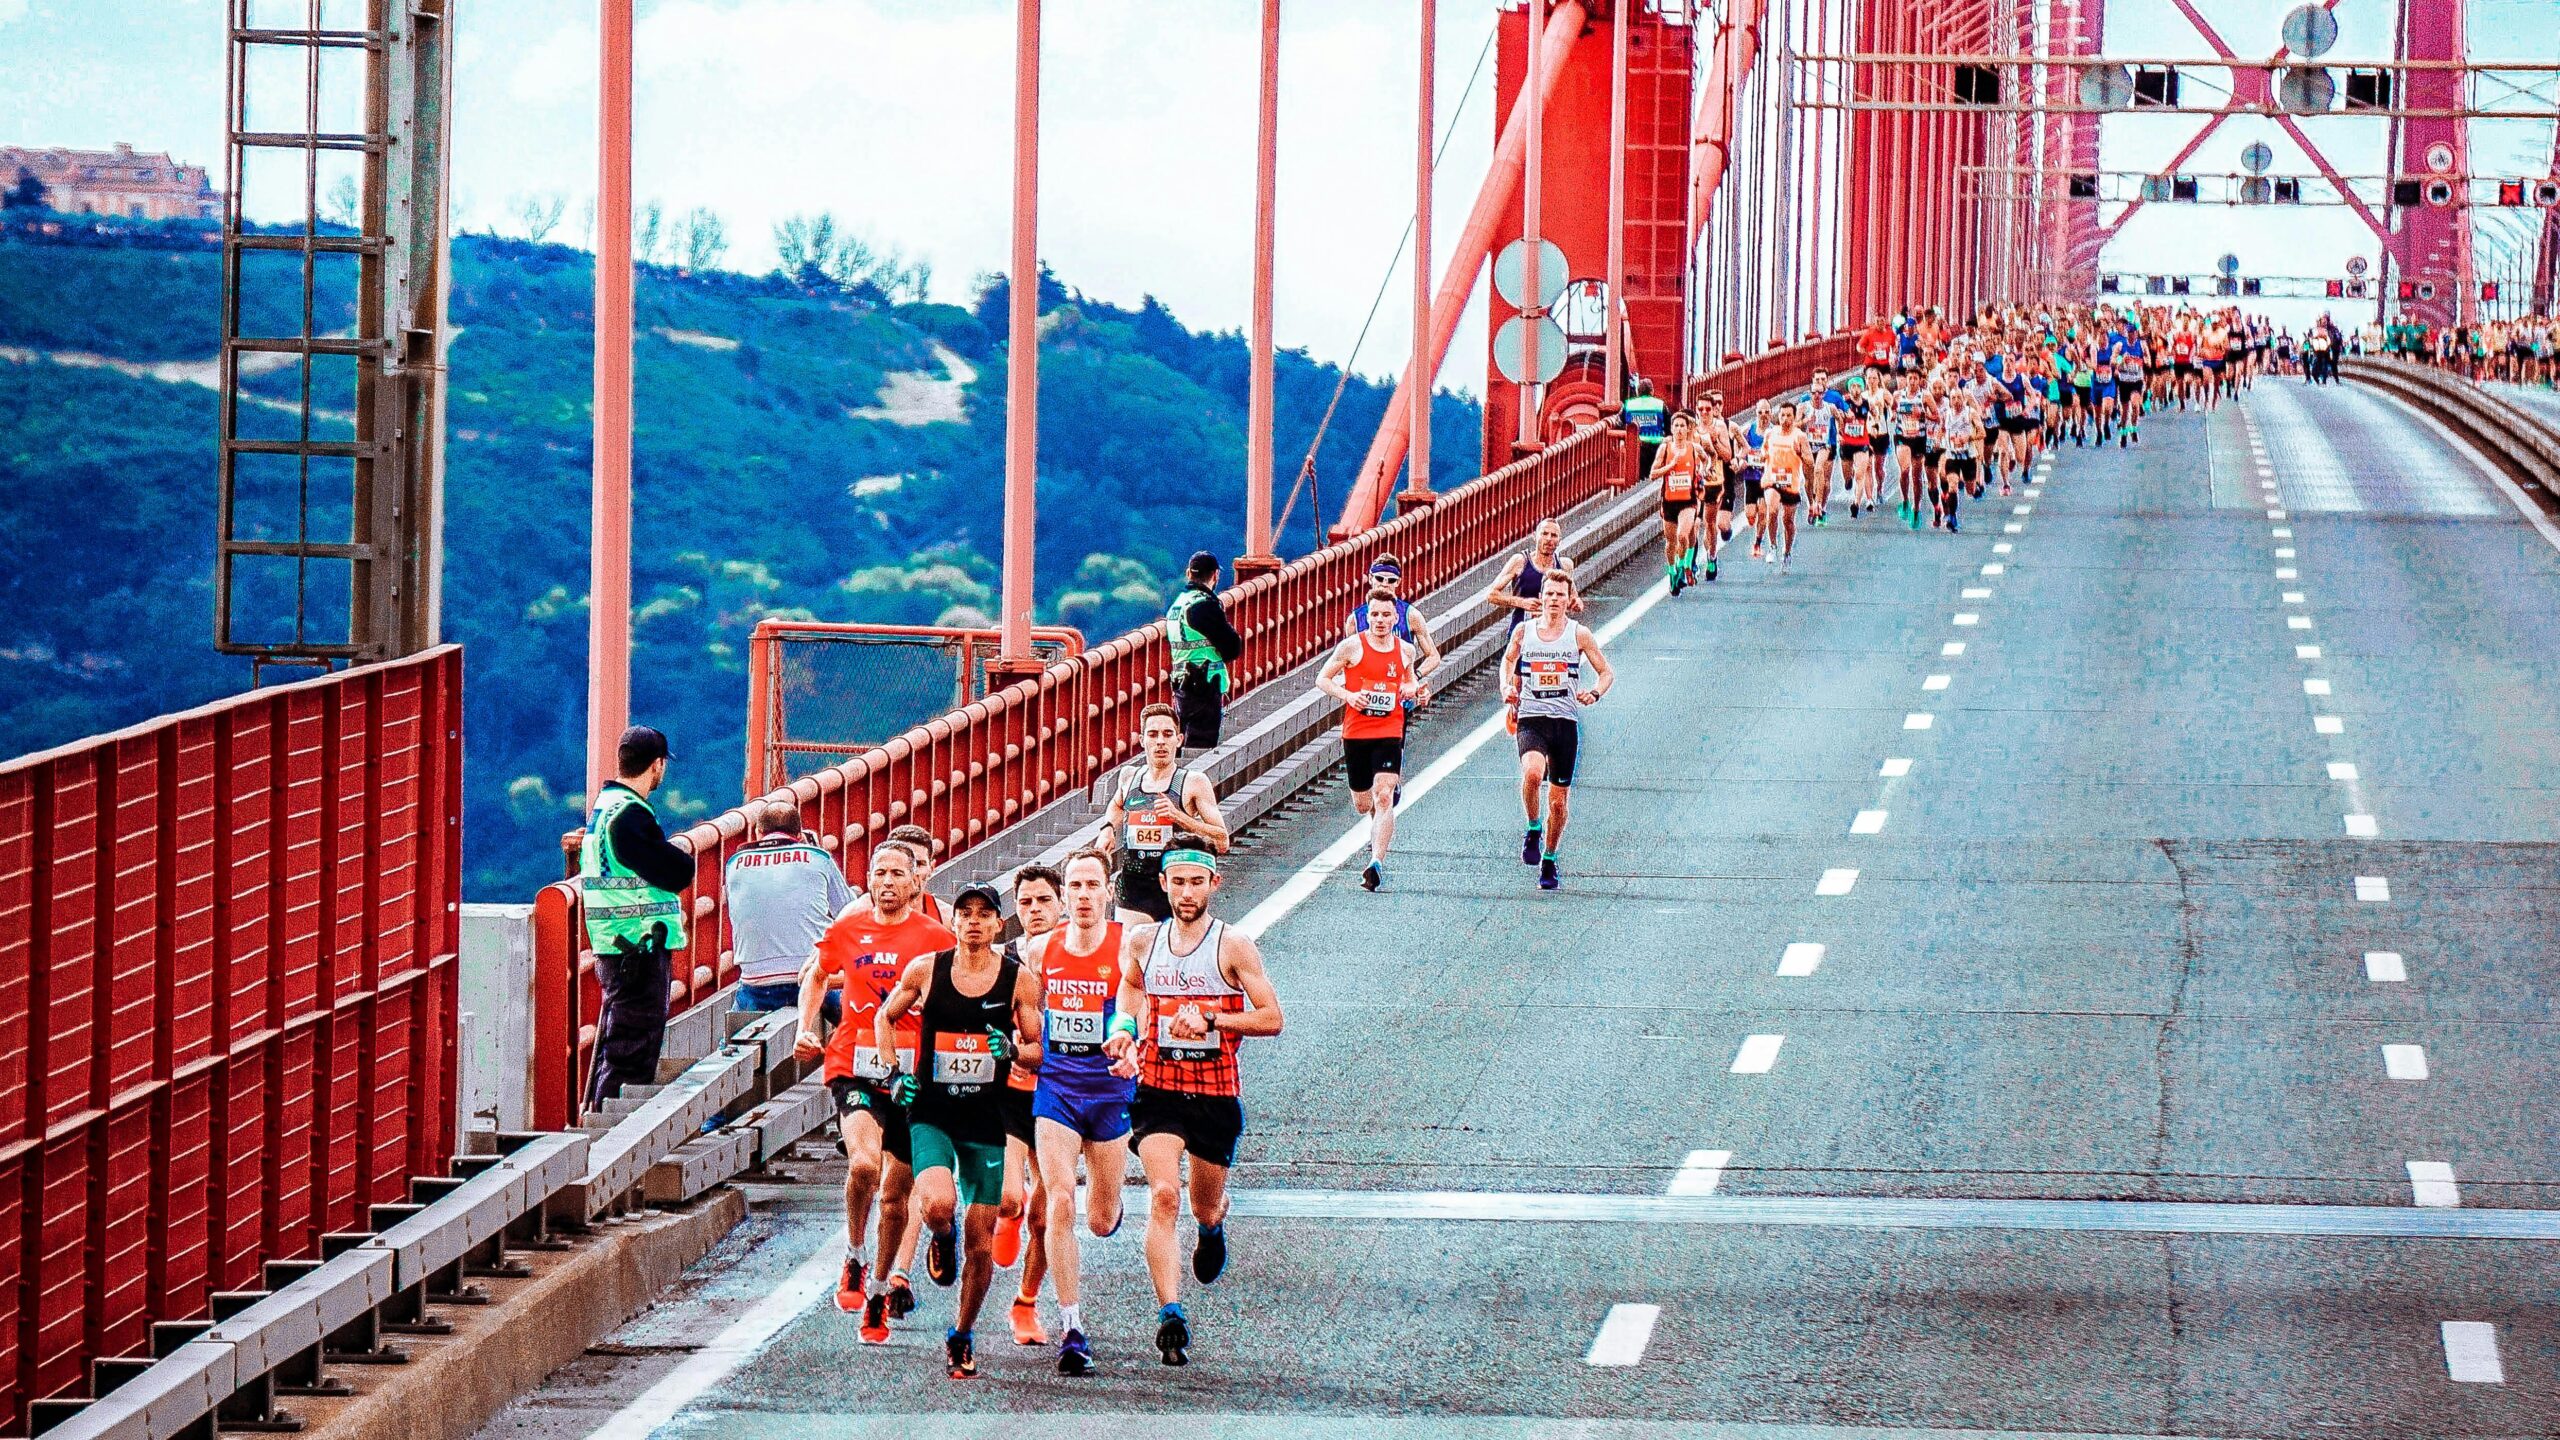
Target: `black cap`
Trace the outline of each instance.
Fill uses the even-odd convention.
[[[1001,916],[1003,912],[1000,893],[992,883],[980,881],[964,885],[955,894],[952,901],[952,907],[955,913],[959,906],[973,899],[982,900],[996,915]]]
[[[622,733],[617,745],[617,763],[620,774],[626,776],[636,775],[658,760],[671,757],[668,742],[662,732],[650,726],[632,726]]]
[[[1205,549],[1195,552],[1189,559],[1185,573],[1191,575],[1213,574],[1219,570],[1220,563],[1215,555]]]

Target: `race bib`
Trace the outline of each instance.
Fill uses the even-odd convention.
[[[1383,716],[1396,712],[1400,698],[1391,690],[1373,688],[1362,692],[1357,698],[1357,706],[1363,713],[1373,716]]]
[[[936,1036],[936,1047],[931,1079],[936,1084],[954,1088],[977,1088],[992,1084],[996,1078],[997,1060],[989,1049],[987,1036],[943,1033]]]
[[[868,1044],[857,1046],[853,1074],[859,1079],[884,1083],[895,1072],[882,1064],[876,1047]],[[897,1066],[912,1073],[915,1062],[915,1052],[912,1047],[900,1046],[897,1052]]]
[[[1084,1053],[1099,1048],[1106,1038],[1106,1016],[1099,1010],[1063,1009],[1052,1007],[1046,1011],[1046,1036],[1048,1043],[1062,1052]]]
[[[1548,699],[1559,698],[1569,693],[1574,676],[1572,663],[1564,659],[1540,657],[1527,662],[1527,692],[1534,697]]]
[[[1213,1059],[1221,1052],[1223,1034],[1212,1027],[1206,1036],[1195,1038],[1179,1038],[1173,1033],[1173,1015],[1160,1014],[1155,1018],[1159,1053],[1166,1059],[1192,1061]]]

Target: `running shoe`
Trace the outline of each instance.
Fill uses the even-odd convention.
[[[1011,1307],[1010,1317],[1014,1342],[1019,1346],[1033,1346],[1046,1344],[1047,1338],[1039,1319],[1037,1301],[1017,1296]]]
[[[950,1287],[955,1283],[959,1273],[958,1240],[956,1221],[951,1227],[934,1231],[929,1236],[926,1260],[927,1275],[937,1286]]]
[[[1791,573],[1791,554],[1780,556],[1778,567],[1782,575]]]
[[[865,1310],[865,1271],[861,1261],[849,1257],[846,1262],[835,1299],[836,1306],[842,1313],[857,1314]]]
[[[1685,581],[1680,567],[1674,566],[1669,568],[1667,576],[1668,592],[1673,597],[1680,595],[1685,587]]]
[[[903,1320],[913,1313],[917,1304],[909,1277],[902,1272],[893,1272],[889,1278],[886,1293],[889,1317],[894,1320]]]
[[[888,1294],[872,1295],[863,1307],[859,1336],[862,1343],[872,1345],[886,1345],[891,1337]]]
[[[1533,865],[1537,863],[1542,853],[1542,831],[1538,829],[1525,830],[1522,846],[1522,864]]]
[[[1712,583],[1717,577],[1717,561],[1711,557],[1706,560],[1704,567],[1704,578]]]
[[[973,1335],[969,1332],[954,1329],[948,1332],[946,1340],[946,1352],[949,1379],[960,1380],[973,1378],[978,1374]]]
[[[1364,890],[1374,892],[1380,888],[1382,881],[1382,870],[1377,862],[1373,861],[1364,867],[1361,876],[1361,885]]]
[[[1947,529],[1950,534],[1960,533],[1960,524],[1958,518],[1951,516],[1947,523]]]
[[[1090,1349],[1085,1336],[1080,1330],[1070,1329],[1065,1334],[1060,1345],[1057,1363],[1059,1373],[1070,1376],[1085,1376],[1091,1373],[1093,1364]]]
[[[1161,1310],[1156,1341],[1163,1363],[1168,1366],[1187,1366],[1187,1350],[1191,1339],[1185,1314],[1181,1306],[1177,1303],[1165,1305]]]
[[[1560,878],[1556,861],[1552,858],[1542,858],[1538,883],[1541,890],[1554,890],[1560,887]]]
[[[1018,1214],[1008,1219],[1000,1216],[994,1239],[993,1250],[995,1263],[998,1268],[1012,1268],[1019,1259],[1023,1234],[1023,1217]]]
[[[1214,1283],[1222,1274],[1227,1262],[1227,1245],[1222,1225],[1211,1227],[1201,1227],[1198,1232],[1192,1264],[1192,1270],[1196,1280],[1203,1285]]]

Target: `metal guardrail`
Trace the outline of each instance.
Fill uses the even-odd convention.
[[[92,1361],[93,1398],[57,1397],[32,1403],[30,1433],[58,1440],[212,1440],[218,1429],[299,1429],[301,1423],[278,1403],[289,1396],[351,1393],[330,1375],[330,1365],[399,1363],[406,1358],[389,1340],[392,1335],[442,1333],[451,1327],[429,1315],[428,1305],[485,1303],[487,1296],[469,1283],[474,1276],[529,1274],[507,1256],[508,1247],[551,1248],[560,1243],[546,1232],[546,1204],[587,1169],[590,1140],[583,1133],[499,1136],[504,1153],[455,1158],[453,1175],[413,1179],[411,1203],[370,1206],[371,1231],[328,1234],[319,1260],[267,1263],[264,1291],[216,1293],[209,1319],[155,1322],[149,1355]]]
[[[2536,416],[2457,375],[2417,361],[2345,359],[2339,365],[2341,377],[2384,391],[2451,430],[2512,482],[2544,515],[2560,521],[2560,494],[2551,487],[2560,481],[2560,436]]]

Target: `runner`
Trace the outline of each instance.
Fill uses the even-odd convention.
[[[1400,594],[1401,580],[1400,562],[1393,554],[1382,554],[1373,560],[1368,570],[1369,596],[1352,607],[1347,615],[1343,633],[1346,639],[1358,635],[1368,626],[1368,600],[1384,598],[1395,604],[1395,632],[1398,638],[1412,643],[1432,669],[1441,663],[1441,651],[1428,627],[1427,618]]]
[[[1893,435],[1897,452],[1895,470],[1901,513],[1909,513],[1914,497],[1913,478],[1925,469],[1925,416],[1926,402],[1918,376],[1906,375],[1897,380],[1893,401]],[[1876,476],[1869,476],[1861,493],[1863,506],[1871,512],[1880,506]],[[1853,516],[1859,507],[1853,503]]]
[[[1872,471],[1874,461],[1870,446],[1872,413],[1863,380],[1850,387],[1833,419],[1833,443],[1825,446],[1817,432],[1808,431],[1805,436],[1812,457],[1806,476],[1813,504],[1810,508],[1809,524],[1823,525],[1821,500],[1831,487],[1832,456],[1837,456],[1854,497]]]
[[[1750,558],[1761,558],[1765,536],[1763,513],[1765,506],[1765,439],[1767,424],[1767,401],[1754,403],[1747,421],[1738,427],[1736,472],[1739,495],[1731,497],[1738,505],[1738,512],[1742,523],[1751,527],[1753,536]]]
[[[915,1199],[928,1232],[927,1274],[940,1286],[959,1284],[953,1323],[946,1335],[947,1374],[957,1381],[977,1374],[973,1329],[994,1272],[993,1240],[1004,1189],[1005,1138],[1002,1100],[1010,1061],[1017,1055],[1037,1064],[1042,1021],[1039,986],[1011,952],[994,948],[1003,919],[997,891],[989,884],[963,885],[952,904],[956,946],[908,962],[894,991],[879,1005],[874,1023],[875,1044],[884,1055],[892,1049],[902,1018],[918,1016],[916,1052],[925,1072],[904,1071],[891,1079],[891,1095],[908,1103]]]
[[[1718,577],[1717,553],[1728,532],[1727,520],[1734,497],[1735,430],[1724,415],[1722,391],[1709,390],[1704,394],[1694,430],[1702,450],[1697,511],[1687,562],[1691,577],[1713,581]],[[1578,614],[1583,607],[1577,585],[1574,609]]]
[[[1407,701],[1419,702],[1424,694],[1421,681],[1431,667],[1428,659],[1417,665],[1410,648],[1394,634],[1392,603],[1383,597],[1372,597],[1367,631],[1340,643],[1326,661],[1315,681],[1318,689],[1344,703],[1343,747],[1355,812],[1371,818],[1370,859],[1362,874],[1362,888],[1374,892],[1383,884],[1383,866],[1395,829],[1395,800],[1402,765]]]
[[[1541,521],[1534,531],[1530,550],[1510,556],[1481,599],[1488,607],[1508,611],[1507,628],[1514,628],[1535,611],[1544,575],[1552,569],[1572,573],[1574,563],[1560,552],[1563,528],[1558,518],[1550,517]]]
[[[1526,827],[1522,847],[1522,863],[1538,865],[1540,889],[1553,890],[1559,887],[1558,853],[1569,816],[1569,791],[1577,771],[1580,711],[1605,696],[1615,677],[1592,631],[1568,616],[1575,585],[1569,575],[1551,574],[1542,592],[1538,619],[1512,632],[1501,667],[1503,701],[1516,735]],[[1584,664],[1591,666],[1591,684],[1583,685]]]
[[[1672,416],[1670,436],[1658,450],[1649,474],[1661,487],[1661,518],[1665,560],[1665,577],[1671,594],[1678,595],[1688,582],[1695,540],[1697,478],[1702,458],[1691,415],[1685,411]]]
[[[1796,406],[1783,403],[1779,408],[1776,428],[1768,441],[1766,458],[1769,501],[1772,510],[1773,552],[1768,558],[1783,574],[1789,572],[1797,531],[1797,507],[1803,500],[1814,447],[1810,437],[1798,426]],[[1863,463],[1865,444],[1862,415],[1857,441]]]
[[[1846,443],[1846,423],[1852,397],[1846,394],[1847,376],[1838,388],[1829,383],[1826,371],[1815,369],[1807,387],[1803,424],[1814,445],[1810,471],[1816,497],[1827,491],[1835,463],[1845,479],[1852,471],[1854,457]],[[1819,524],[1819,503],[1812,523]]]
[[[1667,435],[1668,408],[1662,399],[1654,395],[1650,380],[1639,376],[1634,383],[1634,394],[1621,403],[1620,418],[1638,439],[1638,474],[1650,474],[1654,454]]]
[[[1009,1067],[1003,1103],[1006,1144],[1003,1194],[994,1245],[997,1268],[1021,1267],[1009,1317],[1016,1345],[1045,1345],[1047,1337],[1039,1322],[1037,1300],[1046,1269],[1046,1206],[1042,1180],[1034,1155],[1036,1138],[1035,1099],[1040,1073],[1050,1057],[1045,1044],[1040,1062],[1030,1064],[1019,1058]],[[1062,877],[1056,868],[1034,863],[1017,869],[1014,882],[1015,914],[1021,937],[1008,943],[1008,952],[1038,975],[1038,966],[1026,959],[1032,946],[1059,926],[1064,901]]]
[[[847,1258],[836,1296],[839,1310],[861,1313],[860,1337],[865,1344],[887,1344],[892,1318],[903,1318],[914,1309],[914,1293],[901,1270],[913,1182],[909,1110],[889,1092],[891,1078],[912,1067],[917,1040],[914,1026],[901,1027],[892,1042],[875,1045],[877,1012],[909,962],[952,943],[954,934],[919,907],[921,862],[906,845],[891,839],[874,848],[868,865],[868,894],[836,919],[819,941],[804,973],[795,1053],[804,1061],[824,1055],[823,1081],[832,1096],[848,1158],[846,1186]],[[879,1212],[877,1267],[889,1277],[882,1289],[870,1292],[859,1256],[876,1195]],[[842,990],[844,1021],[822,1040],[820,1011],[829,988]]]
[[[1080,1243],[1076,1234],[1076,1166],[1081,1156],[1088,1177],[1087,1224],[1095,1237],[1109,1237],[1120,1227],[1136,1069],[1134,1060],[1115,1060],[1102,1052],[1116,1016],[1117,979],[1123,956],[1124,927],[1110,908],[1109,855],[1095,848],[1070,854],[1063,867],[1067,922],[1026,947],[1026,963],[1041,980],[1045,1020],[1043,1057],[1033,1103],[1047,1256],[1063,1332],[1056,1365],[1062,1375],[1089,1375],[1093,1362],[1080,1305]]]
[[[1104,1050],[1119,1065],[1136,1060],[1138,1083],[1129,1114],[1151,1199],[1144,1251],[1160,1308],[1156,1344],[1165,1365],[1186,1365],[1192,1336],[1181,1293],[1176,1247],[1187,1155],[1190,1209],[1198,1230],[1190,1269],[1203,1286],[1217,1280],[1227,1264],[1228,1178],[1245,1123],[1235,1042],[1245,1037],[1275,1037],[1283,1031],[1283,1014],[1256,943],[1208,915],[1218,884],[1216,857],[1201,851],[1178,851],[1166,856],[1165,883],[1174,911],[1172,920],[1131,928],[1123,941],[1120,984]],[[1572,583],[1551,575],[1549,585]]]
[[[1159,701],[1140,711],[1141,762],[1127,767],[1105,815],[1099,843],[1106,851],[1119,849],[1118,901],[1124,920],[1162,918],[1169,913],[1159,879],[1161,855],[1177,845],[1226,853],[1231,839],[1210,778],[1179,763],[1183,736],[1175,708]]]

